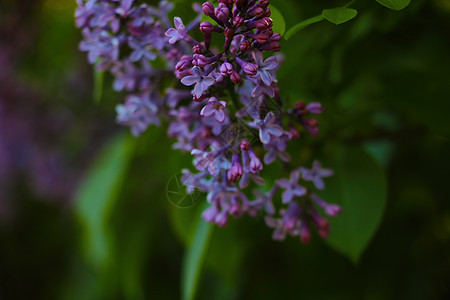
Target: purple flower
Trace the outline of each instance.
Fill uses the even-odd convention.
[[[319,161],[315,161],[314,160],[313,165],[311,170],[304,168],[300,168],[302,174],[302,178],[305,180],[313,182],[317,189],[322,190],[324,189],[324,183],[322,179],[322,178],[332,176],[333,174],[333,170],[329,169],[322,169],[322,165]]]
[[[276,69],[278,65],[278,60],[276,56],[272,56],[268,58],[264,61],[264,59],[263,55],[261,51],[255,49],[254,51],[253,49],[252,55],[257,66],[258,66],[258,70],[256,75],[254,76],[259,76],[260,78],[266,86],[271,86],[272,82],[274,81],[270,72],[268,71]]]
[[[286,210],[281,210],[282,219],[277,219],[270,216],[265,216],[265,221],[268,227],[275,228],[274,232],[272,236],[274,240],[280,240],[280,241],[285,239],[287,233],[294,236],[299,235],[301,223],[300,218],[301,210],[297,202],[291,202]]]
[[[254,190],[253,192],[256,197],[257,201],[261,201],[262,204],[266,211],[268,215],[274,215],[275,213],[275,208],[272,201],[274,196],[274,195],[278,189],[279,188],[275,185],[269,192],[265,193],[262,192],[258,190]]]
[[[242,168],[239,155],[235,154],[234,154],[232,158],[231,167],[227,174],[228,181],[235,182],[242,177],[243,173],[243,168]]]
[[[215,119],[220,122],[222,123],[225,119],[225,113],[224,111],[227,105],[228,104],[224,101],[218,101],[215,97],[211,97],[213,98],[210,98],[207,105],[203,107],[203,108],[200,113],[201,116],[208,117],[214,115]]]
[[[316,195],[315,194],[311,194],[311,198],[323,209],[328,216],[335,217],[342,211],[341,207],[335,204],[330,204],[326,202]]]
[[[120,6],[117,8],[116,8],[115,12],[122,17],[126,17],[132,13],[134,9],[132,7],[134,0],[122,0]]]
[[[306,107],[306,109],[309,113],[314,114],[321,114],[323,111],[324,110],[322,104],[318,102],[310,102]]]
[[[229,162],[223,157],[223,153],[228,149],[228,146],[210,152],[197,149],[192,149],[191,154],[195,155],[194,164],[197,170],[203,171],[207,168],[211,175],[216,175],[220,170],[225,169],[229,169]]]
[[[156,59],[157,55],[153,52],[151,51],[152,47],[152,44],[148,42],[140,42],[134,39],[130,39],[128,43],[130,47],[134,50],[130,55],[130,61],[135,62],[139,61],[143,58],[150,60],[152,60]]]
[[[171,28],[166,31],[165,35],[170,38],[169,41],[170,44],[175,44],[177,41],[185,39],[187,36],[187,31],[180,17],[174,17],[174,22],[176,29],[175,28]]]
[[[250,156],[249,151],[251,149],[245,150],[243,149],[242,153],[242,157],[243,171],[244,173],[239,183],[239,187],[242,189],[248,186],[251,178],[256,184],[260,185],[264,185],[265,183],[264,179],[258,175],[259,171],[258,172],[259,167],[256,160],[254,158],[253,163],[253,167],[252,169],[251,162],[252,160]],[[258,158],[255,155],[256,159]]]
[[[285,190],[282,195],[283,204],[284,203],[288,203],[296,196],[300,197],[306,195],[307,191],[307,189],[302,186],[298,184],[300,173],[300,169],[297,169],[293,171],[292,170],[289,181],[288,179],[284,179],[277,180],[276,184]]]
[[[265,144],[264,147],[268,152],[267,153],[264,157],[264,163],[269,164],[271,164],[277,157],[283,161],[288,163],[291,159],[291,158],[289,154],[285,152],[287,145],[288,141],[292,140],[291,139],[291,134],[288,132],[284,132],[282,136],[274,138],[271,138],[271,140],[269,144]]]
[[[270,141],[272,136],[280,137],[283,133],[283,130],[279,125],[275,124],[276,120],[276,116],[273,112],[269,112],[266,116],[264,120],[259,119],[249,123],[250,126],[254,128],[259,129],[259,135],[260,139],[263,144],[268,144]]]
[[[145,131],[150,124],[154,124],[159,125],[160,123],[159,119],[156,114],[158,110],[157,106],[152,102],[152,96],[146,93],[142,95],[130,95],[127,99],[125,105],[117,105],[116,109],[117,115],[117,122],[123,125],[131,126],[131,131],[134,136],[138,136]]]
[[[184,85],[189,86],[190,86],[195,84],[194,91],[194,95],[198,98],[200,98],[203,94],[209,87],[215,83],[215,79],[209,76],[207,76],[203,75],[200,68],[195,66],[196,67],[193,67],[191,71],[192,75],[184,77],[181,81]]]
[[[249,152],[250,160],[250,168],[251,172],[255,174],[259,173],[263,168],[262,164],[260,160],[256,155],[252,149],[251,149],[247,152]]]

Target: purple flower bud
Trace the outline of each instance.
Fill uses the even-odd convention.
[[[241,83],[242,80],[240,75],[239,73],[235,71],[235,72],[232,73],[230,77],[230,78],[234,84],[237,84]]]
[[[219,70],[222,76],[228,76],[232,74],[235,71],[233,65],[227,61],[220,66]]]
[[[260,0],[258,4],[260,6],[263,8],[265,8],[270,4],[270,0]]]
[[[269,50],[273,52],[279,52],[281,49],[281,44],[279,42],[273,41],[274,42],[267,43],[260,47],[258,48],[262,51],[265,50]]]
[[[243,140],[240,145],[240,148],[245,151],[248,151],[251,147],[251,145],[249,141],[245,140]]]
[[[259,33],[261,34],[249,34],[248,36],[256,40],[257,40],[258,43],[263,44],[267,43],[269,39],[269,37],[268,35],[264,33]]]
[[[231,44],[231,40],[234,38],[235,30],[231,28],[227,27],[225,30],[225,35],[226,39],[228,39]]]
[[[262,164],[260,160],[253,151],[252,149],[249,150],[250,160],[250,164],[251,172],[253,173],[257,173],[263,169],[263,168]]]
[[[319,235],[323,238],[327,238],[330,232],[330,230],[329,221],[318,214],[316,210],[313,207],[311,214],[311,216],[313,224],[317,227]]]
[[[243,67],[245,73],[251,76],[256,75],[257,73],[257,66],[251,63],[248,63],[244,65],[244,69]]]
[[[255,27],[260,30],[264,30],[269,28],[273,26],[273,21],[271,18],[265,17],[264,18],[256,20],[250,21],[248,24],[249,28],[255,28]]]
[[[245,52],[250,50],[251,49],[251,45],[250,41],[246,40],[244,40],[240,43],[240,47],[239,45],[241,51]]]
[[[304,109],[305,109],[306,105],[304,101],[299,101],[295,104],[294,109],[300,111]]]
[[[268,8],[266,8],[264,16],[266,17],[270,17],[271,15],[271,10]]]
[[[193,53],[198,54],[202,53],[202,49],[200,45],[195,45],[193,48]]]
[[[273,34],[270,39],[270,41],[276,41],[278,42],[282,40],[282,36],[278,33],[273,33]]]
[[[306,110],[310,112],[312,114],[320,114],[322,113],[324,109],[320,102],[313,102],[311,103],[310,103],[306,106]]]
[[[305,222],[302,222],[302,224],[300,230],[300,238],[302,243],[305,244],[309,243],[311,240],[311,232],[308,226]]]
[[[236,60],[237,62],[242,68],[247,75],[253,76],[257,74],[258,68],[256,65],[247,62],[238,57],[236,57]]]
[[[229,181],[231,182],[235,182],[242,177],[243,173],[243,168],[242,168],[239,155],[235,154],[234,154],[232,158],[231,167],[227,175]]]
[[[300,122],[301,124],[312,136],[317,137],[319,133],[318,125],[319,125],[317,120],[313,119],[309,119],[307,120],[303,120]]]
[[[235,16],[237,17],[234,17],[233,21],[233,25],[237,27],[241,27],[245,20],[244,18],[240,16]]]
[[[180,59],[178,63],[177,63],[175,67],[177,71],[182,72],[192,67],[192,57],[188,55],[183,55]]]
[[[262,7],[258,6],[257,6],[252,10],[250,11],[250,15],[251,15],[255,17],[260,18],[264,16],[265,15],[265,11]]]
[[[291,136],[291,139],[295,140],[296,139],[300,138],[300,134],[298,130],[296,129],[291,125],[289,129],[289,132]]]
[[[326,202],[316,195],[315,194],[311,194],[311,199],[312,199],[322,208],[328,216],[335,217],[342,211],[341,207],[335,204],[330,204]]]
[[[218,7],[215,10],[215,16],[220,20],[224,22],[225,22],[228,20],[230,13],[229,9],[225,4],[221,3],[220,3]]]
[[[214,16],[214,5],[210,2],[209,1],[202,4],[202,10],[205,15],[210,17]]]
[[[201,31],[205,34],[210,34],[214,29],[214,27],[210,22],[206,21],[200,24],[200,31]]]
[[[194,54],[192,62],[192,64],[195,66],[203,67],[206,66],[209,62],[205,55],[199,54]]]

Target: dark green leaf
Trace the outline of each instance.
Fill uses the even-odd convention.
[[[284,37],[287,40],[291,37],[296,33],[302,29],[310,25],[321,21],[325,19],[324,18],[322,15],[318,15],[318,16],[313,17],[303,21],[295,25],[288,30],[287,31]]]
[[[328,9],[324,9],[322,12],[322,16],[329,21],[337,25],[344,23],[352,19],[357,16],[357,12],[355,9],[343,7],[339,7],[339,8]]]
[[[412,0],[376,0],[376,1],[384,6],[394,10],[399,10],[403,9],[409,5],[411,1]]]
[[[367,246],[379,225],[383,215],[386,197],[386,179],[382,168],[373,157],[360,147],[354,147],[352,148],[341,148],[337,150],[333,162],[328,163],[334,168],[335,175],[327,181],[327,187],[323,192],[319,193],[324,200],[341,205],[343,211],[337,218],[330,220],[331,226],[331,233],[328,239],[328,243],[338,251],[344,254],[356,263],[359,259],[363,251]]]
[[[284,35],[286,28],[286,24],[284,18],[282,14],[277,8],[272,5],[269,5],[269,9],[271,10],[271,17],[273,20],[273,26],[272,28],[274,32],[278,33],[282,36]]]
[[[202,267],[207,251],[212,232],[213,225],[204,221],[203,219],[199,218],[193,238],[185,256],[182,274],[182,299],[187,300],[191,300],[195,299],[195,296]]]
[[[110,245],[107,223],[112,208],[120,190],[120,186],[126,173],[134,143],[134,139],[126,135],[121,135],[116,137],[106,145],[99,155],[96,161],[82,183],[75,197],[75,212],[83,227],[84,241],[84,250],[88,260],[94,267],[100,267],[105,265],[111,254],[109,249]]]

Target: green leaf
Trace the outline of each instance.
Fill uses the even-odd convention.
[[[403,9],[409,5],[411,1],[412,0],[375,0],[379,3],[388,8],[395,10],[399,10]]]
[[[95,103],[98,104],[100,103],[102,97],[103,91],[104,71],[95,70],[97,69],[95,67],[94,69],[94,83],[93,98]]]
[[[269,9],[271,10],[271,17],[273,20],[273,28],[272,26],[273,32],[279,33],[282,37],[284,35],[286,28],[286,23],[284,18],[282,14],[277,8],[272,5],[269,5]]]
[[[357,16],[357,12],[355,9],[343,7],[339,7],[339,8],[328,9],[324,9],[322,12],[322,16],[329,21],[337,25],[344,23],[352,19]]]
[[[284,37],[287,40],[291,37],[296,33],[302,29],[310,25],[321,21],[325,19],[324,18],[322,15],[318,15],[318,16],[313,17],[298,23],[289,29],[286,33]]]
[[[212,232],[213,225],[204,221],[202,218],[199,218],[194,235],[193,239],[187,251],[184,261],[182,273],[182,299],[187,300],[193,300],[195,297],[202,267],[207,251]]]
[[[339,204],[342,208],[342,213],[337,217],[330,220],[331,232],[327,242],[338,251],[349,257],[353,262],[357,263],[362,253],[375,233],[379,225],[382,218],[386,199],[386,179],[383,169],[377,161],[361,147],[354,147],[350,148],[338,148],[333,161],[326,164],[332,166],[335,172],[334,176],[327,180],[327,185],[326,189],[318,194],[327,202]]]
[[[81,223],[83,231],[83,245],[85,254],[89,263],[96,268],[100,269],[106,265],[112,254],[110,250],[111,244],[107,222],[108,222],[111,211],[120,191],[120,187],[126,173],[134,143],[134,139],[126,135],[121,134],[109,142],[100,153],[92,167],[81,184],[75,197],[75,213]]]

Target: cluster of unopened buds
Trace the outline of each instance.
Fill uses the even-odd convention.
[[[264,214],[267,226],[275,228],[273,238],[281,241],[288,234],[300,237],[302,242],[309,242],[311,235],[310,227],[315,226],[322,238],[329,234],[329,223],[320,213],[335,217],[340,211],[339,206],[326,203],[313,192],[312,186],[320,190],[325,187],[322,178],[332,175],[332,171],[321,167],[321,163],[314,161],[312,169],[294,167],[289,179],[278,178],[273,187],[266,187],[263,171],[264,166],[281,160],[287,167],[291,157],[286,151],[289,141],[299,138],[302,131],[307,131],[315,137],[318,133],[318,122],[309,115],[323,113],[322,104],[298,102],[292,109],[284,109],[277,84],[276,73],[283,57],[273,53],[280,51],[281,34],[273,32],[269,0],[220,0],[216,7],[210,2],[192,5],[198,16],[186,26],[180,18],[174,17],[174,28],[166,15],[173,7],[168,1],[161,1],[158,8],[134,0],[78,0],[77,25],[83,29],[84,40],[80,44],[81,50],[89,52],[89,61],[102,70],[109,70],[115,78],[114,89],[129,92],[124,105],[117,105],[118,123],[130,126],[133,134],[138,136],[151,124],[159,125],[162,118],[168,122],[168,135],[177,140],[173,147],[193,154],[196,173],[184,169],[182,180],[189,192],[199,189],[206,192],[210,207],[203,212],[203,218],[220,226],[226,226],[230,217],[253,216]],[[201,22],[203,15],[209,17],[211,21]],[[162,58],[164,66],[155,62],[156,58]],[[282,201],[276,201],[277,194],[281,194]],[[194,35],[203,37],[201,41],[195,40]],[[214,44],[215,40],[223,40],[220,45]],[[313,182],[307,189],[307,182]]]

